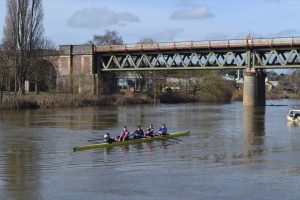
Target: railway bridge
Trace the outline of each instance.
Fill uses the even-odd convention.
[[[62,87],[66,86],[79,93],[88,92],[100,93],[99,88],[109,89],[111,84],[110,74],[114,71],[135,71],[178,70],[201,70],[236,69],[244,69],[244,95],[243,106],[265,106],[265,76],[264,69],[277,69],[300,68],[300,38],[284,38],[254,39],[249,36],[247,39],[240,40],[203,41],[191,42],[176,42],[145,44],[113,45],[98,46],[90,45],[61,45],[60,48],[58,78],[58,85]]]

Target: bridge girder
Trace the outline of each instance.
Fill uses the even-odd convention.
[[[287,68],[300,68],[300,48],[264,48],[258,49],[220,49],[206,50],[206,51],[194,49],[182,51],[171,51],[127,52],[115,52],[105,53],[97,52],[93,55],[98,58],[96,60],[100,71],[134,71],[157,70],[190,70],[229,69],[244,69],[248,68],[265,69],[274,69],[278,68],[282,69]]]

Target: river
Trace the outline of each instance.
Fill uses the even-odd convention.
[[[268,107],[255,109],[243,109],[241,102],[234,102],[230,104],[175,104],[122,106],[116,107],[92,107],[76,109],[27,110],[23,111],[0,111],[0,199],[15,200],[80,200],[84,199],[95,200],[101,199],[118,200],[150,200],[213,199],[224,200],[243,199],[250,200],[257,199],[272,200],[276,199],[295,200],[300,199],[300,125],[286,123],[286,113],[294,106],[300,108],[300,101],[292,100],[276,100],[267,102]],[[190,136],[179,138],[183,141],[170,140],[110,148],[73,152],[73,146],[88,144],[87,140],[102,137],[105,131],[117,135],[125,124],[131,132],[139,125],[146,127],[152,122],[157,130],[163,121],[171,132],[190,130]]]

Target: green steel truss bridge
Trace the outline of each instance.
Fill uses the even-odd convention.
[[[243,40],[210,41],[188,42],[161,43],[147,44],[116,45],[96,46],[93,47],[94,63],[98,66],[98,70],[105,71],[156,70],[166,70],[183,69],[187,70],[194,69],[201,69],[205,70],[210,69],[269,69],[300,68],[300,38],[283,38],[261,39],[253,39],[249,37]]]

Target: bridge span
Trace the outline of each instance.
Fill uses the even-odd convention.
[[[181,69],[229,69],[260,68],[264,69],[277,68],[300,68],[300,57],[299,53],[300,47],[300,38],[284,38],[262,39],[254,39],[248,38],[244,40],[205,41],[195,42],[180,42],[164,43],[142,44],[94,46],[94,53],[98,58],[99,65],[102,71],[133,70],[158,70]]]
[[[99,94],[99,86],[105,90],[113,84],[109,75],[112,71],[138,71],[171,70],[192,70],[245,69],[244,78],[244,106],[256,106],[265,105],[264,73],[263,69],[277,69],[300,68],[300,38],[284,38],[254,39],[250,37],[243,40],[200,41],[194,42],[174,42],[146,44],[112,45],[99,46],[89,45],[60,45],[59,68],[59,73],[58,77],[62,84],[69,86],[73,92],[80,92],[92,91]]]

